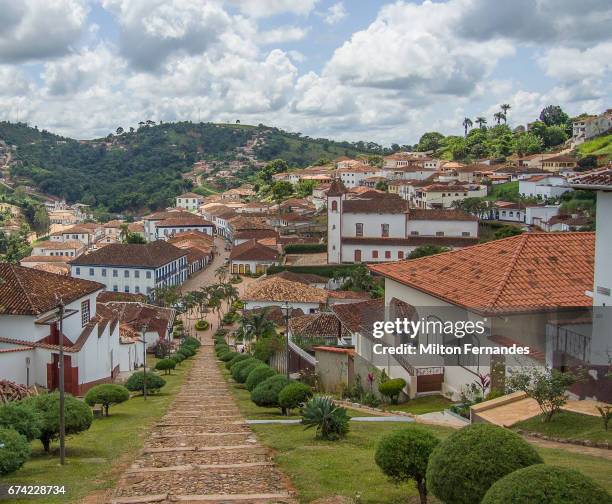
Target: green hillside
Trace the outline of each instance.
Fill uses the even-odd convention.
[[[376,144],[360,142],[354,144],[306,137],[261,125],[222,124],[185,122],[156,124],[141,123],[138,129],[118,130],[117,134],[88,141],[79,141],[29,127],[22,123],[16,124],[1,122],[0,127],[0,139],[17,147],[10,175],[19,183],[33,186],[43,193],[64,198],[69,202],[83,202],[100,211],[134,213],[166,207],[176,195],[192,188],[192,182],[184,179],[183,174],[190,171],[194,162],[201,160],[212,161],[220,168],[231,160],[242,160],[246,167],[235,173],[238,178],[232,184],[236,184],[257,171],[252,161],[266,161],[277,158],[284,159],[291,167],[303,167],[324,159],[330,160],[343,155],[353,156],[362,153],[384,153],[384,149]],[[254,159],[248,160],[241,149],[256,140]]]
[[[582,155],[612,156],[612,134],[608,134],[610,135],[605,135],[586,142],[577,147],[577,151]]]

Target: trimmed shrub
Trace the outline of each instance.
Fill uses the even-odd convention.
[[[265,380],[257,385],[251,392],[251,399],[257,406],[266,407],[279,407],[278,396],[282,389],[290,383],[290,380],[284,375],[277,374]]]
[[[26,437],[20,434],[14,429],[0,428],[0,458],[0,475],[12,473],[22,467],[25,462],[28,458],[31,452],[31,447]]]
[[[39,438],[44,447],[45,451],[49,451],[51,441],[58,438],[59,434],[59,392],[53,392],[28,398],[22,401],[33,407],[40,415],[42,420],[41,427],[41,432]],[[78,433],[89,429],[93,420],[93,415],[90,408],[83,402],[69,394],[65,394],[65,431],[67,435]]]
[[[300,382],[292,382],[282,389],[279,395],[279,404],[281,408],[288,410],[296,409],[301,407],[314,395],[311,387]]]
[[[183,345],[186,345],[194,347],[197,349],[198,348],[201,346],[201,342],[197,339],[192,337],[188,337],[184,340]]]
[[[189,353],[187,352],[185,352],[181,349],[180,349],[174,354],[173,358],[175,358],[178,356],[184,360],[185,360],[191,356],[187,354]]]
[[[375,453],[375,462],[379,467],[390,479],[394,484],[399,484],[414,480],[416,484],[422,504],[427,502],[426,474],[427,466],[430,455],[439,442],[430,432],[418,426],[408,428],[396,431],[382,438]]]
[[[179,350],[179,352],[183,353],[186,357],[191,357],[195,355],[196,351],[193,347],[182,345]]]
[[[230,359],[232,360],[227,361],[225,365],[227,369],[231,369],[233,365],[242,360],[247,360],[245,359],[253,358],[250,354],[244,353],[235,353],[237,354]]]
[[[232,369],[232,375],[235,380],[239,383],[245,383],[246,380],[251,371],[256,367],[261,364],[261,361],[254,359],[250,359],[239,362]],[[239,369],[234,369],[239,366]]]
[[[396,378],[394,379],[390,379],[384,382],[379,384],[379,392],[390,400],[392,404],[397,404],[398,398],[403,389],[407,384],[405,380],[401,378]]]
[[[257,362],[253,357],[249,355],[248,359],[243,359],[239,360],[233,364],[230,368],[230,372],[232,377],[235,381],[238,381],[238,375],[241,369],[244,367]]]
[[[130,391],[143,393],[145,380],[143,371],[139,371],[131,375],[126,382],[125,386]],[[156,374],[150,371],[146,373],[146,385],[147,393],[155,393],[164,386],[165,386],[166,382],[163,378]]]
[[[513,472],[494,483],[485,494],[482,504],[522,504],[527,503],[550,504],[569,504],[573,503],[588,504],[600,504],[611,501],[611,497],[605,489],[601,487],[590,478],[575,470],[541,464],[537,464]]]
[[[473,424],[455,432],[437,446],[431,455],[426,475],[428,490],[441,500],[458,504],[469,504],[480,502],[493,483],[516,470],[536,464],[541,464],[543,460],[533,447],[516,433],[491,424]]]
[[[225,353],[220,355],[219,358],[223,361],[227,363],[231,361],[235,356],[240,355],[240,354],[234,351],[229,350]]]
[[[208,321],[206,320],[197,320],[194,326],[197,331],[203,331],[208,329],[210,325]]]
[[[96,404],[100,404],[103,406],[105,415],[109,417],[109,407],[113,404],[118,404],[126,401],[130,398],[129,391],[124,386],[113,384],[102,384],[94,387],[89,390],[85,397],[85,401],[89,406],[93,406]]]
[[[176,361],[172,358],[165,358],[167,359],[162,359],[156,362],[155,369],[160,371],[164,371],[165,374],[171,374],[171,370],[175,369],[176,365]]]
[[[337,406],[331,397],[317,396],[309,400],[305,405],[302,412],[302,423],[308,428],[316,427],[316,437],[326,440],[337,440],[345,436],[348,432],[350,419],[345,408]]]
[[[262,382],[271,377],[277,375],[276,371],[269,366],[263,363],[257,365],[249,374],[245,382],[246,389],[251,391],[258,385]]]
[[[287,244],[284,248],[285,254],[307,254],[325,252],[327,251],[327,244],[323,243],[296,243],[294,244]]]
[[[223,328],[220,328],[216,330],[214,336],[217,337],[225,337],[228,333],[229,332],[228,330]]]
[[[41,433],[42,421],[40,413],[31,406],[33,405],[23,401],[12,401],[0,406],[0,428],[9,429],[13,429],[25,437],[29,441],[39,438]]]
[[[177,365],[181,363],[184,359],[185,361],[185,355],[179,352],[177,352],[172,355],[172,359],[176,362]]]

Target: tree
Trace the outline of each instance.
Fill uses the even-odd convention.
[[[540,152],[542,150],[543,144],[541,138],[532,133],[526,132],[528,133],[520,133],[515,135],[512,141],[512,149],[519,157]]]
[[[509,226],[504,226],[497,230],[494,234],[495,239],[499,239],[506,238],[519,235],[523,233],[521,229],[515,226],[507,225]]]
[[[428,256],[437,254],[449,251],[449,248],[435,245],[423,245],[418,247],[417,247],[412,251],[408,254],[408,259],[415,259]]]
[[[386,192],[388,192],[388,182],[383,180],[381,180],[376,183],[375,189]]]
[[[140,233],[130,232],[129,232],[126,239],[125,243],[132,244],[145,244],[147,243],[145,238]]]
[[[292,382],[282,389],[279,395],[279,405],[284,409],[288,411],[301,407],[306,401],[312,397],[313,393],[312,388],[303,383],[297,382]]]
[[[286,181],[276,181],[272,186],[272,193],[274,198],[277,203],[279,203],[293,194],[293,186],[290,182]]]
[[[291,382],[285,375],[274,375],[257,385],[251,392],[251,399],[257,406],[266,407],[279,407],[278,397],[280,392]]]
[[[116,134],[119,136],[120,135],[124,132],[124,130],[120,125],[116,130]]]
[[[396,431],[382,438],[375,453],[375,460],[380,469],[388,476],[393,483],[400,484],[414,480],[418,490],[421,504],[427,504],[426,470],[430,455],[439,442],[430,432],[419,426],[408,428]]]
[[[127,380],[125,385],[128,390],[134,392],[139,392],[144,393],[145,376],[144,372],[140,372],[133,373]],[[158,391],[166,384],[166,381],[161,377],[155,373],[150,371],[146,373],[146,388],[148,393],[154,393]]]
[[[271,161],[263,168],[259,174],[260,178],[264,181],[268,183],[272,181],[272,176],[275,174],[285,172],[288,170],[288,165],[284,160],[280,159],[276,159]]]
[[[467,137],[468,131],[468,129],[472,127],[473,123],[471,119],[467,117],[465,117],[462,124],[464,128],[464,136]]]
[[[568,137],[565,131],[564,127],[556,125],[550,126],[545,129],[543,135],[543,139],[545,147],[551,147],[559,145],[566,141]]]
[[[129,400],[130,395],[128,390],[124,386],[113,384],[102,384],[92,387],[87,393],[85,397],[85,402],[92,407],[97,404],[103,405],[104,413],[108,418],[109,414],[109,409],[111,405],[118,404]]]
[[[24,436],[29,442],[40,437],[42,425],[42,418],[40,412],[33,408],[32,404],[24,401],[12,401],[0,406],[0,428],[13,429]]]
[[[544,462],[534,447],[517,434],[509,430],[491,424],[477,423],[460,429],[438,444],[431,454],[426,473],[427,489],[443,502],[457,504],[471,504],[480,502],[493,483],[516,470]]]
[[[510,108],[512,107],[508,104],[503,104],[499,106],[502,112],[504,117],[503,116],[504,123],[506,123],[508,110],[512,109]]]
[[[526,393],[528,397],[533,398],[539,405],[542,415],[542,422],[550,422],[554,415],[567,401],[567,392],[570,386],[576,382],[576,376],[568,372],[562,372],[555,369],[547,369],[542,371],[538,368],[529,368],[521,370],[514,371],[507,381],[507,386],[510,391],[522,391]]]
[[[451,154],[453,160],[459,160],[463,159],[467,156],[468,152],[467,147],[467,142],[464,137],[454,136],[449,136],[444,139],[444,145],[448,150]]]
[[[543,464],[536,464],[513,472],[495,482],[486,493],[481,504],[516,503],[562,504],[576,503],[585,504],[601,504],[610,501],[610,496],[607,491],[590,478],[575,470]]]
[[[564,112],[560,106],[556,105],[547,105],[541,112],[539,118],[542,122],[548,126],[563,125],[567,123],[570,117]]]
[[[496,124],[499,125],[500,125],[502,120],[506,121],[506,118],[504,113],[502,112],[496,112],[494,115],[494,119],[496,120]]]
[[[176,361],[172,358],[164,358],[166,359],[161,359],[157,361],[155,365],[155,369],[160,371],[164,371],[164,374],[171,374],[171,372],[176,366]]]
[[[419,140],[417,151],[434,151],[438,149],[442,146],[442,141],[445,137],[441,133],[437,132],[428,132],[423,134]]]
[[[313,191],[317,184],[314,180],[301,180],[298,184],[296,193],[298,197],[303,198],[312,195]]]
[[[245,382],[245,386],[248,391],[252,391],[255,387],[267,379],[277,374],[276,371],[266,364],[262,363],[253,369],[248,376]]]
[[[403,378],[393,378],[380,383],[378,388],[380,393],[391,401],[392,404],[397,404],[399,395],[401,394],[402,390],[406,387],[407,383]]]
[[[218,280],[222,283],[224,283],[227,279],[229,274],[229,270],[227,266],[225,265],[220,265],[215,271],[215,275]]]
[[[39,413],[41,420],[41,430],[39,438],[46,452],[49,452],[51,442],[59,437],[59,392],[56,392],[30,397],[22,401]],[[68,394],[65,395],[65,431],[67,435],[78,433],[89,429],[93,420],[93,416],[89,407],[83,402]]]
[[[39,205],[36,209],[33,219],[33,228],[39,236],[48,234],[50,226],[50,221],[48,213],[46,209],[43,205]]]
[[[126,221],[120,225],[120,230],[119,237],[122,242],[123,243],[127,243],[127,241],[129,234],[129,225]]]
[[[478,124],[479,128],[479,129],[483,129],[485,126],[486,128],[487,120],[485,117],[480,116],[475,119],[475,123]]]

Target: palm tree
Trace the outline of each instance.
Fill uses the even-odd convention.
[[[464,128],[465,133],[465,137],[467,137],[468,129],[472,127],[473,123],[471,119],[467,117],[465,117],[462,124]]]
[[[511,108],[512,107],[508,104],[503,104],[499,106],[504,115],[503,119],[504,121],[504,123],[506,123],[507,117],[507,113]]]
[[[505,123],[505,116],[503,112],[496,112],[494,115],[497,125],[500,125],[502,119]]]
[[[129,224],[127,223],[122,223],[120,226],[120,232],[119,236],[122,243],[127,243],[127,242],[129,235]]]
[[[228,267],[225,265],[220,265],[215,271],[215,275],[219,280],[221,283],[225,283],[227,279],[229,272]]]
[[[243,317],[242,322],[243,331],[246,329],[256,341],[260,338],[265,336],[275,331],[276,327],[275,323],[268,318],[268,314],[269,308],[264,308],[258,311],[254,311]]]
[[[487,123],[487,121],[485,117],[480,116],[475,119],[475,123],[478,124],[480,129],[482,129]]]

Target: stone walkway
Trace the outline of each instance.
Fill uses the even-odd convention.
[[[267,448],[260,444],[242,416],[216,363],[210,335],[196,356],[196,361],[175,400],[166,414],[152,430],[139,457],[120,479],[112,500],[112,504],[190,502],[260,504],[267,503],[295,504],[290,481],[274,464]]]

